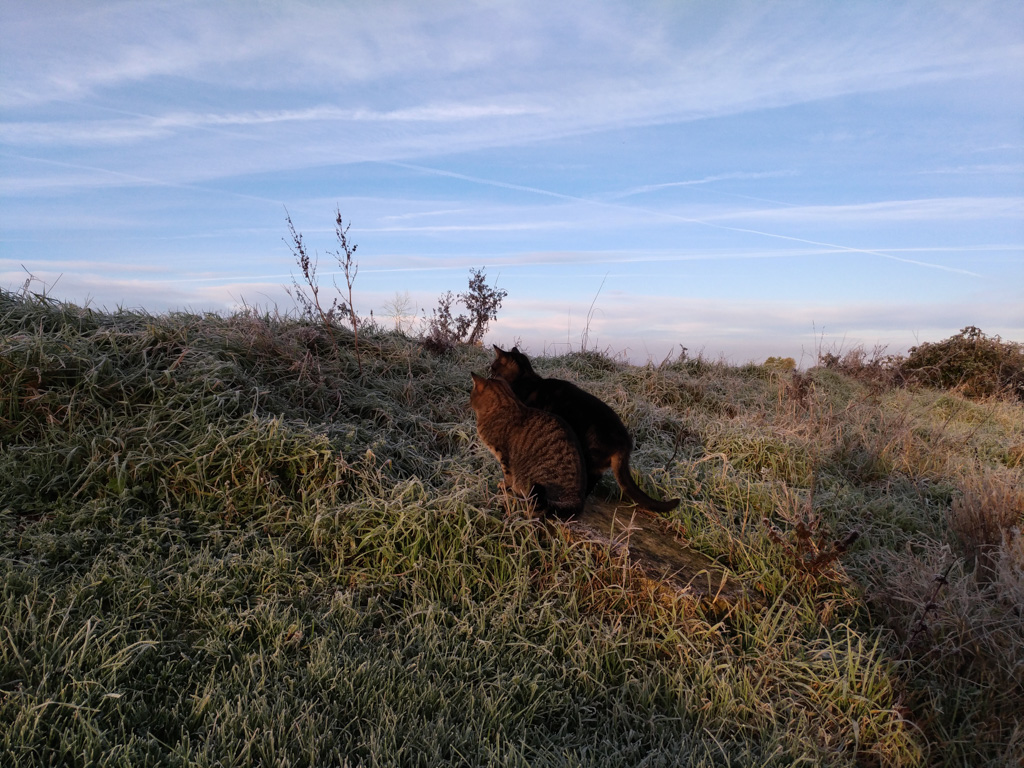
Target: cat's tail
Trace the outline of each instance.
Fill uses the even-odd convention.
[[[629,465],[629,451],[621,451],[611,455],[611,468],[614,476],[620,487],[632,501],[641,507],[653,512],[666,512],[670,511],[678,506],[680,499],[672,499],[661,501],[652,498],[637,486],[632,477]]]

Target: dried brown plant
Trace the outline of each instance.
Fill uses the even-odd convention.
[[[824,531],[819,531],[821,520],[813,509],[813,484],[812,490],[804,504],[792,501],[791,510],[785,517],[792,527],[790,531],[785,533],[767,518],[763,520],[771,540],[778,545],[792,561],[795,568],[806,575],[815,576],[821,573],[849,550],[859,537],[859,532],[855,528],[841,538],[833,539]]]

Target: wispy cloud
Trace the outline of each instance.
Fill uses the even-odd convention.
[[[920,175],[1004,175],[1016,177],[1024,177],[1024,164],[1002,164],[991,163],[987,164],[981,164],[963,165],[937,168],[929,170],[920,171]]]
[[[699,179],[653,184],[636,187],[611,195],[607,199],[620,199],[632,196],[665,190],[673,188],[695,186],[730,180],[754,180],[795,176],[797,171],[787,170],[754,172],[734,172],[704,177]]]
[[[468,208],[453,208],[451,209],[431,210],[411,212],[395,215],[388,215],[380,217],[380,220],[389,222],[402,221],[432,217],[456,215],[463,215],[468,213],[474,209]]]
[[[997,219],[1002,218],[1019,219],[1024,218],[1024,197],[956,197],[885,201],[855,204],[800,206],[755,210],[745,210],[714,214],[706,218],[717,221],[735,219],[769,220],[781,222],[826,222],[842,225],[889,221],[948,221],[952,219]]]
[[[714,219],[745,218],[756,218],[772,214],[781,215],[803,212],[802,219],[816,215],[821,216],[824,211],[872,211],[878,214],[885,212],[889,218],[907,218],[907,205],[896,204],[903,213],[894,215],[890,203],[871,204],[860,206],[818,206],[778,209],[768,212],[758,211],[695,217],[668,210],[651,209],[565,194],[530,186],[507,183],[423,166],[400,163],[392,163],[399,166],[479,184],[515,190],[563,200],[622,210],[645,213],[652,216],[670,219],[695,225],[779,240],[827,248],[849,253],[859,253],[930,269],[976,277],[981,275],[971,270],[904,257],[882,251],[817,240],[776,231],[724,224]],[[923,209],[932,209],[936,206],[924,205],[919,201],[915,201],[918,219]],[[1021,207],[1021,199],[1010,197],[1008,207],[1015,209]],[[980,210],[976,201],[969,199],[975,203],[973,210]]]
[[[0,142],[17,145],[56,144],[87,145],[118,143],[168,137],[179,131],[270,126],[289,123],[350,122],[401,122],[446,123],[542,114],[541,107],[444,103],[422,105],[398,110],[346,109],[329,106],[319,106],[298,110],[278,110],[216,113],[174,112],[154,116],[138,115],[129,119],[44,122],[0,122]]]
[[[0,155],[34,164],[72,170],[74,175],[35,177],[24,179],[0,179],[0,195],[17,195],[42,190],[92,188],[118,186],[155,186],[200,191],[206,194],[214,194],[266,202],[283,203],[272,199],[244,193],[217,189],[146,176],[110,169],[63,161],[17,154],[0,152]]]
[[[317,99],[321,105],[277,111],[231,110],[226,114],[185,113],[157,117],[155,124],[91,126],[109,137],[199,125],[243,126],[286,120],[459,121],[546,115],[530,135],[557,136],[603,127],[695,119],[964,76],[1024,63],[1024,48],[979,5],[961,11],[948,7],[941,13],[894,12],[885,27],[875,26],[874,15],[850,5],[840,10],[809,3],[796,13],[747,8],[742,16],[726,8],[681,5],[636,11],[614,4],[559,11],[547,3],[421,8],[414,5],[346,7],[284,5],[263,7],[263,14],[240,14],[230,6],[186,2],[91,6],[88,11],[30,14],[8,11],[8,84],[0,92],[8,105],[90,99],[100,93],[168,77],[201,81],[255,96],[277,90],[289,101]],[[23,142],[33,133],[84,141],[84,131],[36,124],[9,129]],[[353,107],[322,106],[322,92],[330,89]],[[458,100],[444,99],[439,80],[462,93]],[[686,31],[691,28],[707,32],[702,41]],[[57,49],[57,40],[74,39],[76,44]],[[144,36],[145,47],[131,42]],[[561,76],[551,77],[553,63]]]
[[[48,274],[68,272],[72,274],[101,274],[115,272],[122,273],[129,269],[134,273],[167,274],[171,271],[167,265],[147,264],[127,264],[121,261],[110,261],[58,258],[47,261],[45,265]],[[0,274],[9,280],[20,271],[23,275],[27,273],[24,266],[15,260],[0,258]]]

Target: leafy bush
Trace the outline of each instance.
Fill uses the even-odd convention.
[[[960,333],[940,342],[923,344],[912,348],[901,367],[902,374],[909,380],[935,387],[958,390],[967,396],[980,397],[998,394],[1010,394],[1024,401],[1024,345],[1012,342],[1004,342],[998,335],[990,337],[974,326],[966,326]]]

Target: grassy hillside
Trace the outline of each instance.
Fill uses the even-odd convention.
[[[0,765],[696,766],[729,765],[1008,765],[1024,757],[1024,404],[1000,400],[970,400],[943,390],[876,387],[823,368],[799,375],[763,366],[733,367],[697,359],[636,368],[591,354],[535,360],[541,374],[573,379],[613,404],[637,438],[633,466],[649,489],[684,499],[668,523],[696,549],[715,558],[760,599],[724,612],[646,581],[617,552],[571,541],[560,528],[532,522],[495,492],[500,469],[478,442],[468,400],[469,372],[486,370],[490,355],[472,347],[438,358],[400,335],[361,332],[362,376],[346,332],[251,313],[230,317],[99,312],[2,292],[0,303]],[[861,534],[837,559],[828,542]]]

